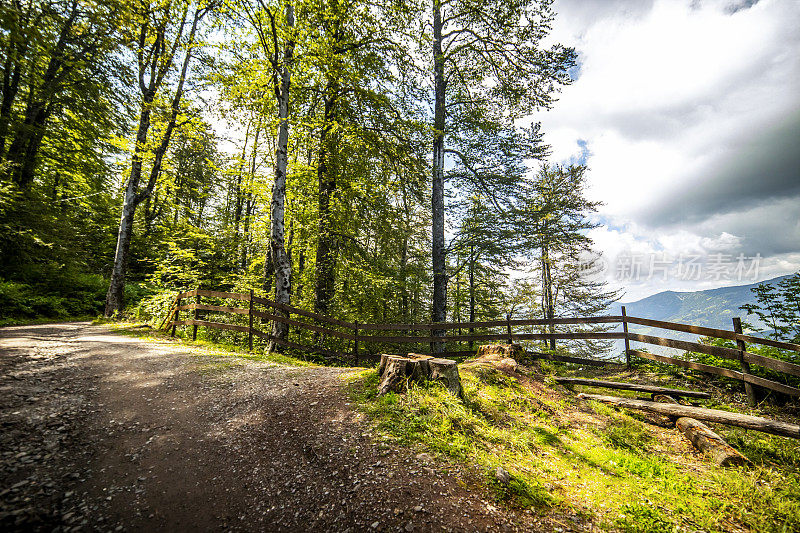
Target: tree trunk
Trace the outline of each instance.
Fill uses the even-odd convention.
[[[475,279],[474,281],[475,268],[474,245],[470,245],[469,283],[469,322],[475,322]],[[474,334],[474,328],[470,326],[469,331],[470,336]],[[469,340],[469,349],[473,350],[473,341]]]
[[[289,115],[289,105],[291,78],[290,64],[292,63],[295,43],[291,39],[285,44],[283,63],[280,69],[280,86],[275,88],[279,114],[278,139],[276,149],[276,161],[275,178],[272,191],[270,245],[271,258],[266,263],[271,263],[275,273],[275,300],[280,303],[289,304],[291,300],[291,266],[286,252],[284,238],[285,228],[284,224],[285,212],[286,178],[288,163]],[[273,321],[272,335],[280,339],[286,339],[288,332],[288,325],[277,321]],[[294,15],[293,6],[287,2],[285,7],[286,15],[286,22],[291,28],[294,24]],[[267,348],[268,353],[274,351],[278,345],[271,340]],[[287,314],[276,309],[275,313]]]
[[[543,300],[543,307],[544,317],[548,320],[554,320],[554,306],[552,290],[552,281],[550,267],[549,251],[547,245],[542,245],[542,278],[543,282],[542,286],[543,292],[542,296]],[[554,337],[550,337],[549,342],[550,350],[556,350],[556,342]],[[555,328],[552,322],[547,325],[549,333],[555,333]]]
[[[132,236],[134,216],[137,204],[136,199],[136,190],[139,177],[134,174],[138,168],[133,167],[125,193],[122,213],[118,230],[118,238],[110,283],[106,298],[104,316],[109,317],[124,308],[124,296],[125,280],[130,244]]]
[[[159,144],[153,152],[154,156],[147,183],[143,191],[139,192],[139,184],[142,174],[142,153],[145,147],[150,126],[150,117],[152,105],[155,99],[157,87],[154,70],[151,71],[151,78],[147,88],[142,84],[143,96],[130,176],[126,188],[111,279],[106,297],[105,316],[109,316],[123,309],[125,280],[131,238],[136,206],[152,194],[162,167],[163,158],[169,145],[172,133],[175,128],[184,86],[192,56],[192,51],[197,28],[206,11],[199,10],[195,13],[188,40],[188,48],[184,57],[175,93],[172,99],[169,119]]]
[[[433,53],[435,92],[432,175],[432,258],[433,282],[432,322],[442,322],[446,321],[447,284],[444,227],[444,149],[446,117],[445,112],[446,82],[444,74],[444,57],[442,49],[442,34],[443,26],[440,0],[433,0]],[[437,342],[432,345],[433,352],[440,353],[444,351],[444,343]],[[445,330],[433,330],[433,336],[444,336]]]
[[[338,83],[334,80],[329,80],[326,85],[325,94],[323,124],[320,135],[320,150],[317,170],[318,180],[318,229],[316,259],[315,301],[315,312],[323,315],[328,313],[330,304],[334,294],[335,282],[335,271],[336,243],[332,234],[331,213],[331,201],[337,186],[336,176],[338,171],[337,158],[336,153],[338,149],[336,139],[331,138],[331,128],[335,124],[337,100],[339,90]]]
[[[136,138],[130,173],[125,192],[121,218],[118,230],[118,237],[110,282],[106,297],[104,316],[109,317],[124,308],[124,290],[129,248],[132,236],[134,216],[138,204],[137,199],[137,193],[142,171],[142,151],[146,142],[150,124],[151,107],[155,94],[148,91],[144,96]]]
[[[625,408],[635,409],[667,416],[686,417],[745,428],[768,433],[794,438],[800,438],[800,426],[792,424],[754,416],[712,409],[631,399],[600,395],[580,393],[578,398],[603,402]]]

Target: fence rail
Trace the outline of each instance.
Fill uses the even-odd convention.
[[[512,343],[524,340],[564,339],[569,340],[625,340],[626,363],[629,368],[631,356],[735,379],[743,382],[750,398],[753,385],[800,398],[800,389],[786,384],[751,374],[750,364],[800,378],[800,365],[746,351],[746,343],[763,345],[800,353],[800,345],[743,334],[738,319],[734,319],[734,331],[628,316],[622,306],[622,315],[548,319],[511,319],[486,321],[410,324],[365,324],[336,319],[250,294],[195,289],[177,295],[160,327],[172,330],[174,336],[176,326],[192,326],[192,337],[196,338],[197,328],[202,327],[247,333],[251,351],[254,336],[291,348],[313,352],[342,361],[358,361],[363,357],[373,357],[366,349],[367,343],[421,344],[447,342],[500,341]],[[280,323],[314,333],[317,341],[321,335],[353,343],[348,353],[314,345],[303,344],[276,337],[254,326],[254,318]],[[701,353],[739,362],[740,371],[647,352],[629,347],[634,342]],[[736,341],[737,349],[629,332],[628,325],[639,325]],[[622,332],[594,331],[529,333],[514,333],[514,327],[535,326],[578,325],[585,324],[622,324]],[[199,312],[246,315],[249,321],[248,326],[200,319]],[[589,365],[622,364],[611,361],[538,353],[533,353],[538,358]],[[504,333],[445,334],[449,329],[506,328]],[[201,303],[201,297],[245,302],[247,307]],[[434,335],[383,335],[379,332],[402,331],[434,332]],[[475,351],[449,351],[437,355],[454,357],[470,355]],[[294,319],[291,315],[313,320],[316,324]],[[192,318],[180,319],[181,312],[191,312]],[[255,305],[269,308],[273,312],[256,309]],[[182,303],[189,298],[195,298],[194,302]],[[360,353],[359,345],[365,349],[365,353]]]

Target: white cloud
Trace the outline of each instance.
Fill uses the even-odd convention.
[[[754,161],[773,161],[776,135],[795,135],[792,122],[800,118],[800,1],[764,0],[753,5],[728,1],[635,1],[587,2],[579,0],[556,0],[555,9],[559,13],[551,39],[576,47],[580,58],[580,74],[576,82],[565,90],[553,110],[533,117],[541,121],[555,161],[566,161],[581,154],[580,140],[588,148],[589,196],[604,203],[600,215],[612,226],[592,232],[602,253],[611,258],[625,250],[677,254],[690,250],[756,253],[760,244],[765,252],[764,273],[784,274],[800,267],[800,197],[780,197],[782,186],[786,191],[800,183],[800,169],[788,164],[767,184]],[[643,295],[671,288],[652,280],[636,289]],[[700,201],[718,193],[726,202]],[[675,220],[667,221],[663,214],[673,211]],[[788,138],[785,151],[798,145]],[[708,288],[705,283],[696,282],[697,288]]]

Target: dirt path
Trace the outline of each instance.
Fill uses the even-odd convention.
[[[375,441],[365,423],[348,405],[341,376],[347,370],[331,368],[300,368],[208,354],[190,354],[180,343],[138,341],[87,322],[0,328],[0,530],[121,531],[255,530],[260,531],[470,531],[549,530],[554,525],[527,514],[514,514],[495,508],[478,490],[470,489],[470,473]]]

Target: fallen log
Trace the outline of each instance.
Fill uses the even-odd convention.
[[[671,417],[677,429],[700,451],[710,456],[718,466],[739,466],[747,464],[748,460],[709,427],[696,419],[688,417],[682,417],[675,419]],[[654,395],[653,401],[681,405],[673,398],[666,395]]]
[[[598,401],[622,407],[651,412],[668,416],[687,417],[713,422],[720,423],[793,438],[800,438],[800,426],[793,424],[753,416],[712,409],[639,400],[600,395],[581,393],[578,398]]]
[[[717,465],[722,466],[740,466],[748,463],[747,459],[731,446],[721,437],[700,421],[687,417],[681,417],[676,422],[676,426],[696,448],[710,455]]]
[[[672,396],[679,396],[695,398],[710,398],[710,394],[705,392],[693,391],[630,383],[608,381],[578,378],[556,377],[554,380],[562,384],[583,385],[606,388],[644,392],[655,394],[664,394]]]

